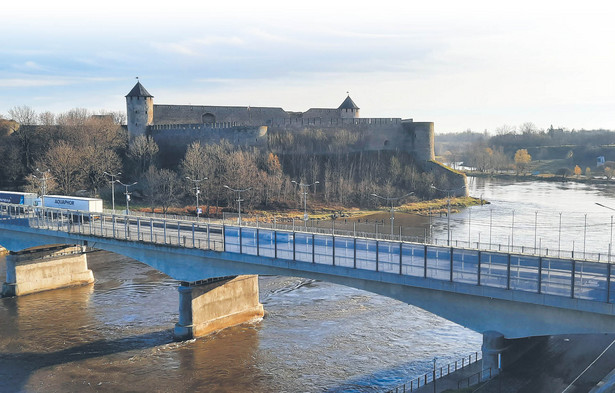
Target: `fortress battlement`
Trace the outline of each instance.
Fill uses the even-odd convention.
[[[298,117],[292,118],[278,118],[270,120],[267,125],[278,127],[295,125],[302,126],[308,126],[310,125],[326,127],[333,127],[349,125],[383,125],[400,124],[403,122],[412,122],[412,119],[403,120],[400,118],[331,118],[313,117],[313,118]]]

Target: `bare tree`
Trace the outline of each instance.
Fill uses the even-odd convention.
[[[151,166],[145,174],[145,183],[146,199],[153,211],[155,206],[161,206],[165,215],[169,208],[177,203],[183,195],[179,179],[176,173],[167,169],[157,169],[153,166]]]
[[[73,147],[64,141],[60,141],[52,147],[48,151],[41,161],[38,166],[49,169],[52,175],[55,179],[57,183],[57,188],[60,193],[68,195],[81,188],[84,175],[83,168],[83,155],[82,151]]]
[[[25,167],[30,167],[32,163],[32,155],[31,153],[35,138],[35,127],[37,120],[37,114],[33,109],[27,106],[13,107],[8,112],[11,118],[17,123],[16,127],[13,131],[13,134],[18,138],[23,155],[23,163]]]
[[[128,153],[136,165],[134,169],[136,177],[139,177],[148,170],[150,166],[155,165],[156,157],[159,150],[158,146],[151,137],[143,135],[139,135],[132,140],[129,146]]]

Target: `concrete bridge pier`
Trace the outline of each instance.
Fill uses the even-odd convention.
[[[176,340],[186,340],[206,335],[219,330],[236,325],[261,319],[264,315],[263,305],[259,302],[258,275],[242,275],[238,276],[217,278],[194,282],[182,282],[178,289],[179,293],[179,322],[175,325],[174,334]]]
[[[6,280],[2,288],[2,297],[19,296],[49,290],[93,283],[94,279],[92,271],[88,269],[87,257],[81,246],[53,246],[51,247],[41,247],[29,249],[18,252],[12,252],[6,256]]]
[[[502,354],[506,349],[506,341],[504,337],[501,333],[494,331],[487,331],[483,333],[482,356],[482,369],[484,372],[482,378],[484,380],[489,378],[489,369],[492,376],[498,374],[501,368]]]

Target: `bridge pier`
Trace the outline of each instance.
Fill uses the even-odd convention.
[[[206,335],[219,330],[239,324],[261,319],[264,314],[263,305],[259,302],[258,275],[239,275],[241,276],[227,277],[189,283],[183,281],[178,289],[179,293],[179,322],[175,325],[174,334],[176,340],[186,340]]]
[[[6,280],[2,288],[2,297],[19,296],[48,290],[93,283],[94,279],[92,271],[87,268],[87,257],[80,246],[57,246],[55,247],[35,248],[17,252],[13,252],[6,256]]]
[[[488,331],[483,333],[482,356],[482,361],[483,379],[488,379],[490,375],[494,375],[498,374],[501,368],[501,364],[502,360],[501,357],[506,348],[506,341],[504,337],[501,333],[494,331]]]

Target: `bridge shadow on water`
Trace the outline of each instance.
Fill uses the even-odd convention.
[[[39,370],[72,362],[77,362],[95,358],[127,352],[152,348],[174,342],[172,329],[154,332],[111,340],[100,340],[79,345],[54,352],[44,353],[27,352],[19,353],[0,353],[0,392],[22,392],[32,375]]]

